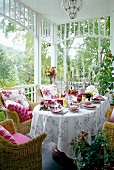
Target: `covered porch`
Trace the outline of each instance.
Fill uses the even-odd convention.
[[[114,48],[113,50],[114,42],[114,33],[113,29],[114,23],[114,4],[113,0],[108,1],[106,0],[97,0],[93,2],[89,0],[82,1],[82,6],[80,10],[77,14],[76,18],[71,19],[67,13],[61,5],[61,0],[52,2],[48,1],[43,2],[39,0],[35,1],[29,1],[19,0],[21,1],[7,0],[9,1],[2,0],[0,6],[0,15],[9,19],[22,27],[32,34],[34,38],[34,85],[30,86],[36,88],[37,85],[41,84],[44,74],[44,68],[42,64],[43,63],[42,56],[42,46],[43,42],[47,43],[50,47],[50,57],[51,55],[50,67],[56,67],[57,71],[56,84],[61,84],[61,78],[64,85],[66,81],[66,73],[67,71],[66,64],[68,64],[68,78],[69,84],[73,82],[73,83],[77,89],[78,85],[84,80],[90,84],[91,84],[90,75],[90,71],[95,65],[99,70],[102,59],[106,52],[101,48],[104,39],[106,41],[110,49],[112,54],[114,54]],[[81,64],[80,68],[82,69],[82,74],[78,68],[77,70],[77,66],[72,60],[73,56],[77,56],[77,46],[75,41],[80,41],[80,38],[83,39],[88,37],[96,39],[97,45],[97,49],[90,53],[93,55],[94,60],[89,63],[90,65],[86,66],[85,61],[82,53]],[[72,78],[71,72],[73,67],[74,73]],[[110,22],[109,27],[107,27],[107,23],[108,19]],[[59,90],[61,90],[61,85],[58,85]],[[27,90],[28,91],[32,91],[36,92],[36,90]],[[24,85],[28,89],[28,85]],[[97,84],[100,82],[96,82]],[[78,84],[75,83],[78,82]]]
[[[61,5],[62,1],[61,0],[55,1],[57,0],[31,0],[1,0],[0,5],[0,15],[5,18],[6,18],[19,25],[30,33],[34,38],[34,80],[33,84],[15,86],[16,90],[17,89],[23,88],[26,96],[33,102],[39,101],[39,98],[37,94],[37,89],[39,85],[47,83],[44,81],[45,73],[45,67],[48,67],[43,59],[43,52],[42,47],[44,43],[48,44],[49,50],[49,57],[51,58],[49,68],[56,67],[56,78],[54,82],[57,86],[57,89],[62,93],[66,87],[77,90],[83,87],[85,89],[87,86],[92,84],[98,87],[99,83],[98,79],[93,78],[96,75],[92,75],[92,71],[96,68],[98,74],[100,70],[102,60],[107,53],[107,51],[111,51],[112,55],[114,55],[114,33],[113,29],[114,25],[114,0],[82,0],[82,7],[78,12],[76,17],[72,20],[70,17]],[[80,114],[69,113],[70,111],[65,115],[57,115],[45,110],[43,115],[39,109],[34,110],[34,114],[36,110],[36,117],[34,115],[32,129],[36,132],[33,133],[33,138],[35,137],[34,134],[39,135],[40,131],[44,128],[48,135],[50,143],[50,139],[59,145],[61,149],[65,152],[71,138],[77,134],[72,135],[73,131],[78,131],[83,128],[90,132],[89,137],[92,137],[91,130],[94,137],[100,129],[103,124],[105,120],[105,114],[110,105],[107,97],[105,95],[104,99],[107,99],[95,104],[96,105],[92,111],[90,109],[80,108],[81,112]],[[87,44],[93,42],[97,44],[90,52]],[[78,49],[83,41],[88,37],[88,41],[86,41],[86,45],[82,44],[82,49]],[[48,125],[47,127],[40,127],[41,123]],[[34,124],[34,122],[39,122],[38,126]],[[41,116],[42,117],[38,120],[37,116]],[[62,142],[62,144],[58,144],[58,138],[60,143]],[[69,135],[72,129],[71,136]],[[55,139],[53,136],[56,134]],[[48,121],[45,123],[42,121]],[[51,127],[53,129],[47,129]],[[96,108],[98,110],[93,110]],[[100,126],[98,129],[98,124]],[[49,119],[46,118],[49,116]],[[55,128],[55,131],[52,130]],[[77,119],[77,115],[79,116]],[[60,132],[58,131],[60,128]]]

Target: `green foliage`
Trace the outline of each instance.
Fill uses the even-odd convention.
[[[6,60],[6,64],[3,70],[3,67],[1,67],[0,74],[2,69],[2,78],[0,80],[0,86],[11,86],[25,84],[30,84],[34,83],[34,37],[33,37],[21,27],[12,23],[6,19],[1,20],[1,25],[3,25],[3,31],[7,37],[11,36],[11,33],[16,33],[13,40],[14,43],[18,42],[21,38],[21,41],[26,44],[26,48],[25,55],[23,53],[13,52],[13,50],[8,51],[8,55]],[[84,43],[80,45],[78,50],[76,50],[76,54],[75,59],[70,58],[69,54],[69,50],[70,50],[72,45],[75,40],[75,38],[71,39],[69,39],[69,27],[71,30],[72,34],[74,31],[74,24],[70,23],[70,28],[69,24],[66,25],[67,38],[68,38],[66,42],[67,61],[69,68],[69,74],[70,72],[70,67],[72,67],[73,65],[75,72],[77,69],[80,76],[80,80],[81,80],[82,76],[82,60],[84,60],[84,64],[86,80],[88,81],[89,66],[92,65],[93,60],[97,65],[98,59],[98,38],[94,38],[86,37],[83,39]],[[46,43],[42,42],[41,59],[41,65],[42,83],[47,83],[48,81],[45,77],[44,71],[47,66],[51,67],[51,55],[48,51],[50,47],[50,43]],[[58,49],[57,68],[58,73],[57,74],[57,78],[59,81],[60,77],[60,68],[64,66],[64,58],[63,60],[64,52],[64,41],[63,43],[57,44]],[[102,39],[101,44],[101,53],[105,53],[104,52],[107,47],[109,48],[109,41],[106,39]],[[88,21],[80,22],[81,35],[82,33],[83,35],[83,23],[85,26],[85,32],[87,31],[88,33]],[[65,32],[64,31],[64,26],[58,26],[58,35],[60,39],[61,37],[61,33],[60,33],[62,30],[62,39],[64,39]],[[110,33],[110,17],[107,17],[106,24],[106,34],[109,35]],[[95,32],[97,35],[98,31],[98,19],[96,19],[94,23],[95,28]],[[92,33],[93,24],[93,20],[89,20],[90,32]],[[78,35],[78,22],[75,23],[76,27],[75,31]],[[104,22],[104,18],[101,18],[101,24],[105,23]],[[76,76],[74,81],[79,81],[79,80]],[[101,33],[104,32],[102,28]],[[94,79],[90,80],[94,82]],[[10,64],[7,66],[8,62]],[[4,76],[3,74],[4,71]]]
[[[5,120],[5,116],[3,112],[0,110],[0,122],[4,120]]]
[[[114,94],[112,94],[112,99],[110,105],[114,106]]]
[[[113,68],[112,63],[114,60],[114,56],[112,56],[112,55],[109,51],[104,57],[101,63],[100,70],[100,71],[97,77],[98,77],[99,85],[98,89],[100,94],[105,95],[107,92],[112,94],[113,87],[114,77],[112,75]]]
[[[108,140],[109,136],[104,136],[104,132],[102,131],[97,134],[91,143],[91,145],[88,144],[87,139],[87,132],[83,131],[81,131],[78,136],[78,140],[73,140],[71,143],[73,149],[75,153],[74,163],[77,165],[77,169],[86,170],[94,170],[95,168],[99,170],[103,169],[101,168],[105,169],[105,164],[109,166],[112,162],[111,163],[112,157],[114,160],[114,156],[108,145]]]
[[[34,74],[33,57],[31,62],[31,59],[29,57],[25,56],[23,52],[17,51],[10,48],[5,48],[7,47],[0,46],[0,87],[16,86],[18,85],[29,84],[33,84],[34,80]]]

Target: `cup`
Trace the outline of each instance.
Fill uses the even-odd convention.
[[[63,106],[66,107],[67,103],[66,99],[63,99]]]

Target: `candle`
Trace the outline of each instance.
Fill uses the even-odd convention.
[[[66,62],[66,74],[68,74],[68,66]]]
[[[66,96],[67,106],[68,108],[68,66],[66,62],[66,87],[65,92],[66,90]]]
[[[85,69],[83,65],[83,79],[85,76]]]
[[[62,68],[60,68],[60,75],[61,87],[61,95],[62,93]]]
[[[74,68],[72,66],[72,81],[74,78]]]

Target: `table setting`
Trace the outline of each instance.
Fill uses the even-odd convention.
[[[80,104],[77,100],[74,100],[70,101],[68,107],[63,105],[59,105],[61,104],[56,101],[58,100],[51,100],[55,103],[54,104],[52,108],[48,107],[48,110],[40,108],[40,105],[36,106],[33,111],[33,115],[30,132],[30,136],[33,138],[44,132],[47,134],[47,138],[44,140],[44,144],[51,142],[52,142],[56,143],[59,150],[65,153],[68,157],[73,158],[73,154],[69,145],[70,140],[75,136],[77,135],[79,131],[83,129],[87,131],[89,135],[89,137],[88,141],[91,142],[91,136],[92,136],[96,135],[101,128],[105,120],[105,114],[107,110],[110,106],[109,103],[108,98],[103,96],[104,100],[101,101],[101,103],[93,103],[91,99],[90,101],[86,100],[83,103],[81,100]],[[83,104],[83,107],[80,106]]]

